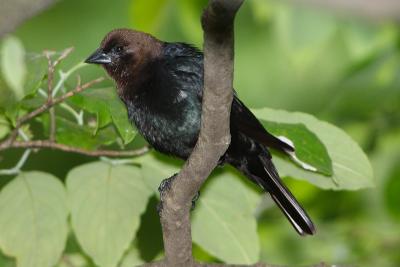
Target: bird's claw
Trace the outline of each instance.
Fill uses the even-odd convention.
[[[163,200],[165,193],[169,191],[171,187],[172,181],[176,178],[177,174],[174,174],[174,175],[170,177],[163,180],[162,181],[159,186],[158,189],[158,190],[160,194],[160,201],[158,205],[157,206],[157,211],[160,216],[161,216],[162,211],[163,207]],[[194,210],[196,203],[200,196],[200,191],[198,191],[191,201],[191,211]]]
[[[160,216],[161,216],[161,214],[163,206],[163,200],[165,193],[169,191],[171,187],[172,182],[175,178],[178,175],[176,174],[175,174],[170,177],[163,180],[161,182],[158,188],[158,190],[160,194],[160,201],[158,205],[157,206],[157,211]]]
[[[195,207],[197,199],[198,200],[200,196],[200,192],[199,190],[193,198],[191,202],[191,211],[193,211]]]
[[[158,188],[158,190],[161,196],[167,191],[171,188],[172,181],[174,180],[177,175],[178,174],[175,174],[170,177],[163,180],[161,182]]]

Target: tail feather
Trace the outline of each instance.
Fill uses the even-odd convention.
[[[283,212],[295,229],[300,235],[312,235],[316,233],[315,227],[313,223],[308,215],[287,188],[282,182],[271,160],[262,156],[258,156],[263,166],[266,175],[261,176],[263,177],[253,176],[253,177],[261,187],[265,190],[269,192],[272,198],[278,206]]]

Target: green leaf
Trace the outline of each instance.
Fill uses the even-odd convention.
[[[294,144],[295,148],[295,152],[296,158],[301,161],[300,166],[305,164],[313,166],[318,172],[327,175],[332,175],[332,164],[329,156],[327,151],[325,147],[318,138],[315,134],[310,131],[302,124],[297,123],[293,124],[272,122],[261,120],[262,124],[273,134],[278,137],[283,136],[288,139]]]
[[[374,186],[372,167],[367,157],[360,147],[342,130],[326,122],[321,121],[310,115],[298,112],[289,112],[281,110],[276,110],[267,108],[252,110],[258,118],[264,120],[282,123],[302,123],[319,138],[326,148],[331,159],[333,168],[333,175],[329,177],[316,173],[312,173],[299,168],[278,157],[273,158],[281,175],[309,181],[319,187],[326,189],[345,189],[354,190]]]
[[[126,107],[118,99],[118,104],[112,105],[109,106],[110,113],[113,121],[120,135],[124,141],[124,145],[129,143],[133,140],[136,135],[137,131],[136,130],[132,125],[128,118]]]
[[[38,54],[39,55],[34,55],[27,57],[26,62],[26,66],[27,70],[25,82],[24,87],[24,92],[26,96],[25,98],[33,96],[42,85],[42,88],[47,88],[48,61],[44,55]],[[43,83],[46,82],[46,84]]]
[[[112,128],[108,127],[102,129],[95,134],[93,134],[93,128],[86,126],[81,126],[74,123],[65,119],[57,117],[57,126],[56,131],[57,141],[64,144],[83,148],[90,149],[95,149],[102,145],[109,145],[115,141],[116,134]]]
[[[19,106],[17,105],[12,105],[10,106],[9,106],[5,109],[4,114],[9,121],[11,122],[12,126],[14,126],[16,125],[16,121],[19,114]]]
[[[67,186],[68,198],[71,210],[72,227],[82,248],[93,260],[98,265],[104,267],[112,267],[116,266],[123,254],[128,248],[139,226],[140,216],[145,210],[148,200],[152,193],[145,184],[140,173],[139,168],[132,166],[121,165],[115,166],[102,162],[95,162],[80,166],[70,171],[67,177]]]
[[[240,181],[238,177],[232,172],[224,172],[224,173],[211,177],[211,181],[207,184],[206,189],[202,189],[200,197],[196,204],[196,208],[193,213],[192,225],[193,241],[211,254],[225,262],[239,264],[252,264],[258,261],[260,250],[259,241],[257,233],[257,225],[254,213],[260,198],[253,190]]]
[[[56,117],[56,136],[57,142],[63,144],[71,146],[78,147],[90,150],[94,150],[102,145],[109,145],[115,142],[116,136],[117,136],[115,130],[111,127],[107,127],[100,130],[95,134],[92,128],[86,125],[79,125],[73,122],[61,117]],[[46,134],[49,133],[49,118],[48,114],[46,114],[37,119],[43,123],[44,131]]]
[[[37,94],[37,95],[26,97],[19,102],[21,108],[29,110],[35,109],[41,106],[45,103],[47,99],[42,96]]]
[[[24,47],[22,43],[17,37],[9,36],[3,40],[0,52],[1,56],[1,70],[4,78],[9,87],[13,90],[17,98],[21,100],[24,95],[24,84],[26,76],[25,51]]]
[[[97,114],[98,121],[97,122],[97,128],[103,127],[109,123],[112,120],[116,127],[125,144],[130,143],[135,137],[137,132],[129,121],[126,108],[118,97],[114,88],[99,88],[85,91],[71,98],[71,102],[76,105],[92,113]]]
[[[0,113],[3,114],[9,109],[15,106],[16,100],[16,98],[14,94],[7,84],[4,78],[1,74],[0,76],[0,96],[1,94],[0,101]]]
[[[18,267],[51,267],[55,265],[60,257],[66,242],[68,230],[67,219],[68,213],[65,190],[61,182],[55,177],[46,173],[33,171],[35,172],[30,172],[22,173],[5,186],[0,194],[0,247],[5,254],[16,258]]]
[[[387,181],[384,187],[384,198],[385,206],[388,210],[391,215],[398,221],[400,221],[400,206],[399,208],[400,198],[399,192],[400,188],[400,167],[397,165],[387,179]]]
[[[5,117],[0,115],[0,140],[6,136],[10,131],[10,130],[9,124]]]
[[[158,152],[153,151],[145,155],[136,159],[135,158],[135,162],[141,165],[141,172],[145,182],[149,188],[155,192],[157,196],[159,196],[158,192],[158,188],[162,180],[163,180],[172,176],[180,170],[180,164],[176,161],[164,155],[159,154]]]
[[[138,266],[144,264],[145,262],[141,259],[139,251],[137,247],[133,247],[133,245],[128,251],[124,257],[119,265],[119,267],[129,267]]]
[[[78,253],[75,253],[71,254],[64,254],[62,260],[55,266],[58,267],[88,267],[88,263],[85,257],[82,255]]]
[[[0,266],[5,267],[14,267],[16,266],[15,262],[16,261],[12,259],[5,256],[0,252]]]

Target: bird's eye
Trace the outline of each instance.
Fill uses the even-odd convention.
[[[116,48],[115,46],[115,50],[118,54],[119,53],[123,51],[123,47],[121,46],[117,46]]]

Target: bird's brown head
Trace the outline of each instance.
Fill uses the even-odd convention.
[[[96,51],[85,60],[86,63],[102,65],[108,73],[117,83],[121,87],[129,81],[139,78],[140,79],[141,72],[146,65],[160,57],[162,50],[162,42],[150,35],[142,32],[128,29],[116,29],[107,34]]]

